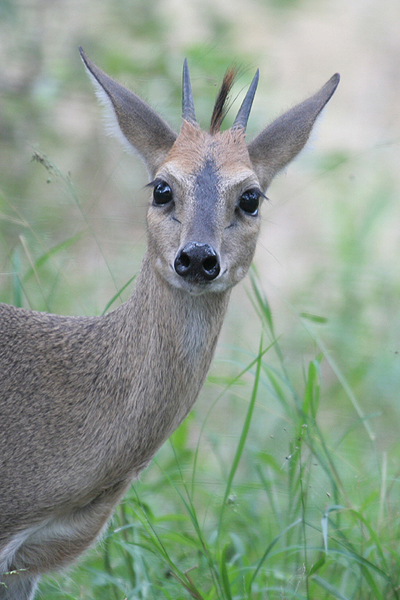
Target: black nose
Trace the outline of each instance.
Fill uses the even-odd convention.
[[[189,242],[179,252],[175,260],[174,267],[177,273],[182,277],[190,281],[199,283],[212,280],[216,278],[220,271],[220,266],[218,256],[212,246],[205,243]]]

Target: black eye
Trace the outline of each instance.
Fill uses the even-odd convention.
[[[165,182],[161,181],[162,182],[157,183],[153,191],[153,196],[154,204],[159,205],[163,205],[169,203],[172,199],[172,191],[169,185]]]
[[[239,207],[246,213],[254,216],[257,215],[261,193],[258,189],[254,188],[246,191],[240,198],[239,203]]]

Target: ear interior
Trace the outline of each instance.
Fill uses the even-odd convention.
[[[318,92],[279,117],[265,129],[249,144],[248,149],[251,161],[263,189],[266,190],[275,175],[289,163],[305,146],[317,118],[335,91],[340,79],[339,75],[335,74]]]
[[[107,130],[118,138],[127,149],[137,151],[144,161],[151,177],[154,177],[159,168],[164,161],[177,136],[157,113],[133,93],[107,75],[89,60],[80,47],[80,54],[90,78],[93,83],[97,97],[105,109],[106,124]]]

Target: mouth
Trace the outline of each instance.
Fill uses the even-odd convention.
[[[207,293],[222,292],[226,290],[230,287],[226,280],[227,269],[219,273],[218,277],[212,280],[208,280],[200,276],[196,276],[183,278],[177,274],[173,265],[170,265],[171,277],[170,282],[173,286],[185,291],[191,295],[196,296]]]

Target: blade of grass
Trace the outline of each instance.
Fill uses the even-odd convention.
[[[144,511],[142,514],[135,510],[135,514],[142,524],[148,535],[148,543],[152,544],[152,548],[145,544],[136,544],[148,549],[148,550],[152,552],[168,566],[171,572],[171,574],[195,600],[205,600],[194,584],[190,577],[179,569],[176,564],[170,556],[166,548],[149,519],[148,515]],[[137,498],[138,505],[140,508],[140,501],[138,495]]]
[[[314,581],[321,587],[330,594],[339,600],[351,600],[346,596],[342,594],[332,585],[319,576],[315,574],[312,578],[313,582]]]
[[[198,438],[194,455],[192,474],[191,491],[191,495],[192,501],[194,496],[195,481],[195,477],[197,464],[201,438],[202,438],[206,424],[215,406],[227,391],[236,383],[249,371],[253,368],[264,355],[272,348],[275,343],[275,340],[262,351],[261,356],[259,355],[254,359],[235,377],[228,383],[214,401],[208,410],[202,424]]]
[[[44,252],[44,256],[50,252],[49,257],[53,262],[53,257],[50,250],[46,247],[41,238],[35,231],[31,226],[27,220],[22,216],[17,208],[5,197],[3,197],[4,200],[17,215],[20,221],[20,225],[30,231],[33,237],[36,241],[42,248]],[[74,294],[74,291],[71,287],[68,281],[64,275],[55,262],[53,264],[69,289],[72,294]],[[79,298],[75,298],[79,304],[84,315],[85,313],[85,306],[80,302]],[[13,260],[10,256],[11,263],[13,264]],[[15,306],[21,306],[23,305],[17,304]],[[20,281],[21,285],[23,283]]]
[[[330,513],[334,511],[345,510],[345,507],[338,505],[331,505],[325,512],[321,520],[321,528],[324,546],[325,554],[328,554],[328,527],[329,523],[328,519]]]
[[[201,546],[201,551],[206,559],[215,588],[222,594],[222,586],[221,577],[216,567],[215,561],[210,549],[205,540],[198,520],[193,500],[186,485],[181,469],[180,465],[173,442],[170,439],[170,444],[175,455],[176,463],[180,473],[182,482],[187,496],[187,501],[185,498],[169,475],[163,471],[168,481],[174,488],[180,497],[193,524]]]
[[[56,254],[74,244],[85,232],[81,231],[49,249],[40,256],[28,270],[24,276],[24,282],[28,280],[32,275],[36,275],[37,270],[45,264],[48,260],[53,258]]]
[[[120,297],[124,290],[134,281],[137,276],[137,274],[136,274],[128,280],[116,293],[109,301],[106,305],[102,313],[102,316],[106,313],[109,308],[114,302],[118,297]]]
[[[270,335],[274,341],[274,348],[281,367],[284,380],[289,389],[297,407],[301,408],[301,400],[294,387],[292,386],[291,379],[287,370],[283,353],[278,342],[278,339],[275,333],[272,315],[268,300],[262,290],[262,286],[256,268],[252,265],[250,276],[253,295],[249,294],[250,300],[264,327],[266,327]]]
[[[118,286],[111,268],[101,245],[90,223],[90,222],[83,209],[77,192],[72,182],[70,175],[65,176],[58,168],[55,164],[50,161],[44,154],[34,151],[31,161],[35,161],[39,163],[51,174],[62,180],[67,190],[68,195],[73,199],[94,239],[102,256],[116,290],[118,290]]]
[[[25,238],[22,234],[19,237],[21,245],[24,251],[26,257],[31,267],[30,271],[32,271],[34,275],[39,289],[45,305],[47,311],[51,311],[47,301],[45,293],[43,289],[42,284],[35,265],[32,257],[27,246]]]
[[[376,437],[367,419],[364,414],[354,393],[347,381],[323,342],[320,338],[309,326],[306,319],[302,318],[301,321],[306,330],[319,347],[346,394],[359,417],[362,421],[364,426],[371,441],[374,441]],[[293,307],[289,307],[295,312],[296,312]]]
[[[252,392],[245,420],[239,441],[228,477],[220,512],[218,530],[218,536],[220,535],[222,524],[222,522],[227,500],[230,493],[234,477],[236,473],[243,451],[248,434],[253,413],[257,394],[260,376],[263,352],[262,349],[262,337],[261,337],[258,356],[256,360],[256,370]]]
[[[19,253],[17,247],[12,254],[11,260],[13,267],[12,277],[13,287],[13,302],[16,307],[22,307],[22,297],[23,287],[21,282],[21,278],[19,275],[21,267],[21,263]]]
[[[223,550],[221,554],[220,564],[221,580],[226,600],[232,600],[232,597],[230,585],[229,578],[226,565],[227,557],[227,551],[230,546],[226,545]]]
[[[292,523],[277,535],[274,539],[268,546],[258,563],[255,569],[251,579],[249,583],[248,593],[249,598],[251,594],[251,589],[257,575],[263,564],[275,545],[282,537],[286,535],[286,533],[296,526],[302,522],[302,518],[299,518]]]

